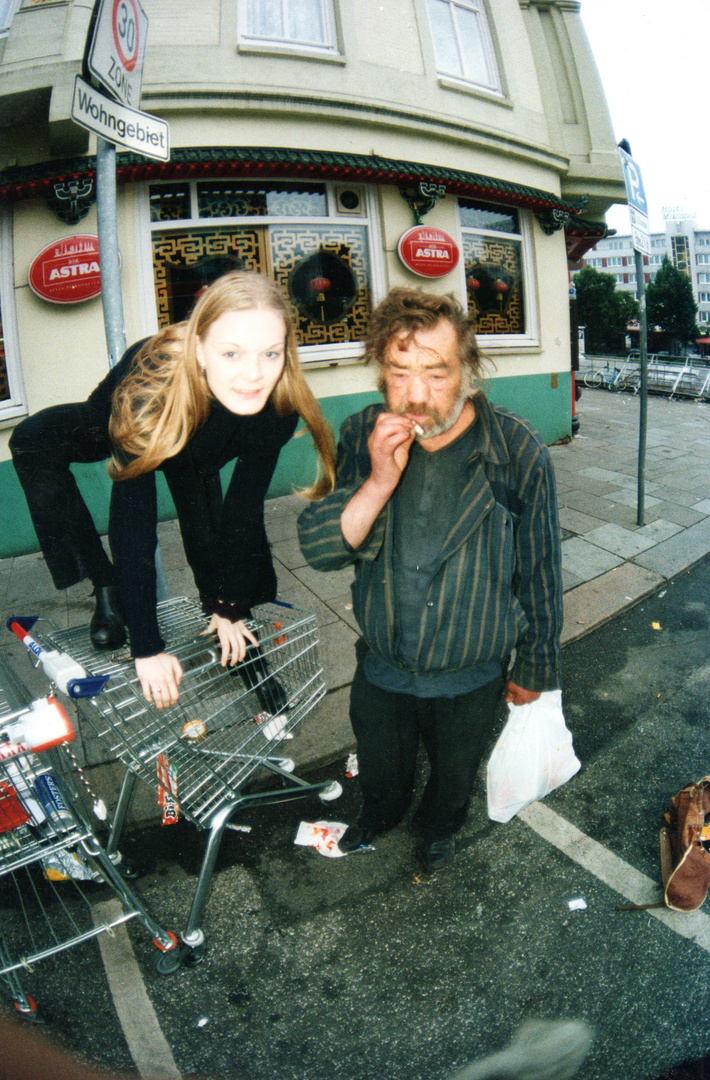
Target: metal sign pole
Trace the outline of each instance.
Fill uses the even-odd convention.
[[[647,411],[648,399],[647,376],[648,367],[647,360],[647,328],[646,299],[643,254],[640,250],[634,250],[639,314],[640,394],[637,506],[637,525],[641,526],[645,525],[645,469],[647,434]]]
[[[117,227],[116,170],[116,146],[97,136],[96,180],[97,188],[97,207],[99,246],[99,259],[102,287],[102,299],[105,331],[110,367],[114,367],[126,351],[126,340],[120,276],[120,264]]]
[[[639,307],[640,400],[637,508],[637,525],[644,526],[646,438],[647,434],[647,329],[645,283],[643,259],[644,254],[651,255],[651,244],[647,202],[640,168],[631,155],[631,149],[627,140],[623,138],[618,145],[629,207],[636,269],[636,290]]]
[[[102,300],[105,332],[110,368],[114,367],[126,351],[126,338],[121,285],[117,222],[116,173],[116,146],[98,136],[96,166],[97,208],[99,247],[99,259],[102,287]],[[155,556],[156,582],[156,595],[159,602],[170,598],[170,591],[160,548],[156,543]]]

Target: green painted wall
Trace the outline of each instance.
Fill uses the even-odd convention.
[[[556,442],[570,434],[571,418],[571,373],[562,373],[557,376],[558,387],[551,386],[555,377],[548,374],[515,378],[491,380],[486,389],[491,400],[516,412],[530,420],[548,443]],[[10,461],[0,463],[0,504],[2,508],[0,532],[0,559],[38,550],[38,544],[29,516],[22,491]],[[315,477],[314,454],[310,438],[307,433],[292,440],[281,453],[278,468],[269,492],[274,497],[290,493],[294,488],[307,487]],[[91,510],[100,534],[107,530],[110,483],[104,463],[74,466],[73,470],[82,493]],[[321,408],[337,434],[342,422],[347,416],[379,398],[378,394],[367,393],[321,399]],[[163,476],[158,474],[159,512],[162,521],[176,516]]]

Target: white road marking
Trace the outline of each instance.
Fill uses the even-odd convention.
[[[535,802],[516,815],[539,835],[556,847],[569,858],[581,866],[633,904],[647,904],[663,900],[659,869],[659,880],[655,881],[640,872],[587,835],[541,802]],[[692,941],[706,951],[710,952],[710,917],[702,912],[682,913],[664,907],[647,909],[647,913],[676,933]],[[626,916],[633,918],[633,912]]]
[[[101,934],[98,940],[111,994],[128,1047],[139,1074],[144,1080],[159,1077],[163,1080],[183,1080],[161,1029],[154,1009],[146,990],[124,923],[114,929],[113,935]],[[95,924],[109,923],[121,915],[123,909],[118,899],[92,905]]]

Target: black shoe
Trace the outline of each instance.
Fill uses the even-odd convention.
[[[424,865],[427,872],[435,872],[441,869],[449,863],[453,858],[455,854],[455,841],[453,837],[449,837],[442,839],[435,840],[423,847],[422,854]]]
[[[124,623],[124,615],[119,593],[118,586],[104,586],[95,588],[96,609],[90,623],[90,639],[95,648],[103,650],[119,648],[125,644],[127,638]]]
[[[344,853],[350,853],[370,844],[373,839],[379,834],[377,830],[356,824],[348,827],[338,843],[339,850]]]

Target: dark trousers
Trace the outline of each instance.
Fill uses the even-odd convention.
[[[351,689],[350,716],[357,743],[360,788],[363,796],[362,824],[375,830],[391,828],[403,818],[413,797],[418,746],[421,737],[432,770],[414,820],[422,829],[426,842],[452,836],[464,823],[477,770],[490,741],[505,681],[500,677],[474,691],[451,698],[423,698],[378,689],[368,681],[359,663]]]
[[[37,537],[56,588],[65,589],[87,577],[99,585],[111,584],[115,581],[110,561],[106,555],[93,521],[69,467],[71,463],[85,463],[106,460],[112,452],[105,419],[87,402],[54,406],[41,411],[26,419],[14,429],[10,442],[14,466],[25,495]]]

